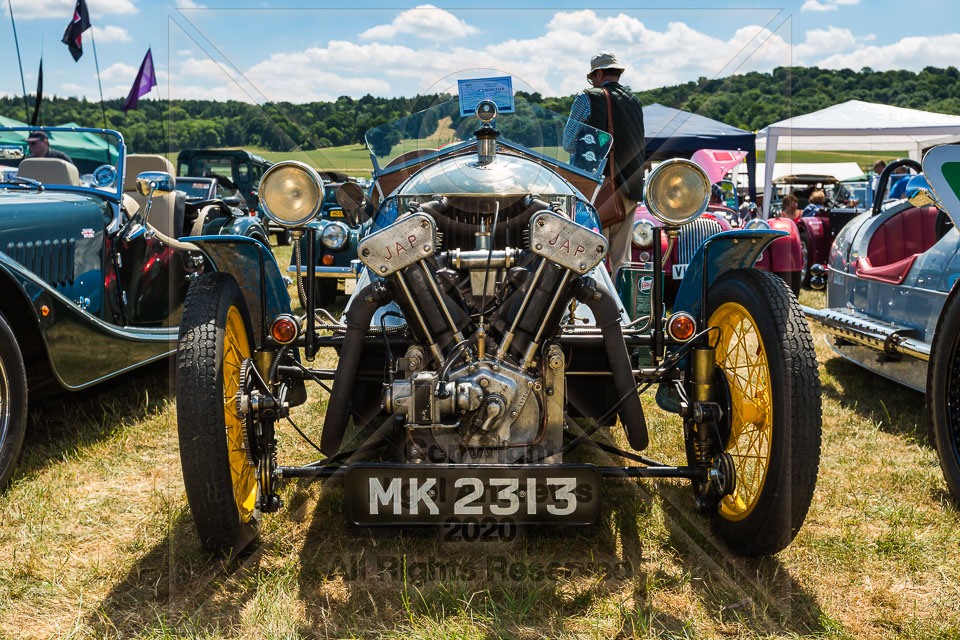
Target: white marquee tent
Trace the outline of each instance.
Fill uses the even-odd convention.
[[[910,157],[919,161],[923,149],[934,145],[960,141],[960,116],[937,113],[853,100],[772,124],[757,132],[757,150],[765,149],[764,216],[768,215],[777,149],[802,150],[841,150],[908,151]]]

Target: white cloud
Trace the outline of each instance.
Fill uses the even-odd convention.
[[[75,5],[75,0],[13,0],[13,9],[15,18],[27,20],[48,18],[62,21],[65,27],[72,16]],[[134,14],[139,11],[132,0],[89,0],[87,4],[91,20],[102,16],[114,14]],[[8,13],[7,3],[5,1],[2,8],[4,15]]]
[[[202,9],[207,8],[205,5],[198,3],[193,0],[176,0],[176,4],[177,8],[186,9]]]
[[[806,11],[821,12],[837,10],[840,5],[854,5],[859,3],[859,0],[825,0],[821,2],[817,0],[807,0],[802,6],[800,11]]]
[[[92,27],[96,41],[101,43],[116,42],[130,42],[132,39],[128,31],[124,28],[112,25],[108,25],[102,28],[97,26]]]
[[[859,48],[851,52],[834,54],[816,62],[816,66],[833,69],[848,68],[857,70],[863,67],[870,67],[877,70],[904,69],[917,71],[927,66],[944,67],[957,64],[960,54],[960,33],[929,36],[907,37],[888,45],[880,46],[873,45]]]
[[[400,34],[412,34],[428,40],[450,40],[478,33],[477,29],[449,12],[429,4],[424,4],[401,13],[389,24],[375,26],[361,33],[359,37],[363,40],[383,40],[390,39]]]

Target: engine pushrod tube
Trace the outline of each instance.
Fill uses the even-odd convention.
[[[544,270],[546,265],[546,260],[541,260],[540,264],[531,280],[528,290],[522,301],[519,309],[512,322],[510,327],[503,340],[497,352],[497,360],[501,360],[505,357],[512,342],[515,336],[515,332],[521,318],[525,312],[530,300],[532,299],[533,293]]]
[[[425,261],[421,261],[420,264],[425,274],[426,279],[449,326],[454,332],[454,339],[458,344],[464,340],[462,333],[457,329],[451,314],[443,298],[439,288]]]
[[[442,363],[444,359],[438,347],[431,334],[428,326],[426,322],[414,300],[405,280],[399,271],[394,274],[409,304],[422,328],[429,347],[431,351],[438,363]]]
[[[568,281],[571,272],[565,269],[555,292],[547,309],[541,320],[541,322],[533,341],[529,344],[524,357],[523,369],[531,365],[543,335],[547,321],[553,313]]]

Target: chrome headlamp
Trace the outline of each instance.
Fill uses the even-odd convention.
[[[634,224],[632,237],[634,244],[641,248],[646,248],[652,246],[654,237],[654,226],[649,220],[639,220]]]
[[[262,177],[259,187],[259,197],[265,213],[271,220],[282,226],[289,227],[297,227],[305,225],[318,215],[324,194],[323,182],[315,170],[306,164],[298,161],[284,161],[271,166]]]
[[[321,241],[324,247],[335,251],[341,249],[346,242],[349,232],[347,226],[343,223],[334,221],[326,225],[320,235]]]
[[[701,215],[706,208],[711,194],[711,184],[705,172],[695,163],[689,160],[676,158],[665,161],[652,171],[646,182],[644,200],[648,210],[658,219],[666,225],[677,227],[692,221]]]

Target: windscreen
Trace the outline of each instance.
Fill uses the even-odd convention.
[[[61,159],[76,166],[78,177],[76,183],[72,179],[72,172],[59,173],[46,171],[42,172],[43,182],[48,186],[82,186],[117,193],[119,188],[117,174],[120,152],[120,139],[115,132],[83,131],[50,128],[10,127],[0,129],[0,147],[3,151],[0,161],[0,178],[9,178],[19,175],[19,166],[26,159],[37,157]],[[25,171],[24,175],[29,178],[32,171]]]
[[[499,140],[542,155],[553,162],[577,169],[598,179],[613,140],[609,134],[551,111],[539,104],[515,96],[515,113],[498,115],[494,124],[500,133]],[[435,105],[427,109],[368,130],[365,139],[369,151],[381,169],[402,164],[419,156],[434,154],[447,148],[475,139],[475,132],[482,125],[474,115],[461,117],[459,113],[459,100],[453,99]]]

